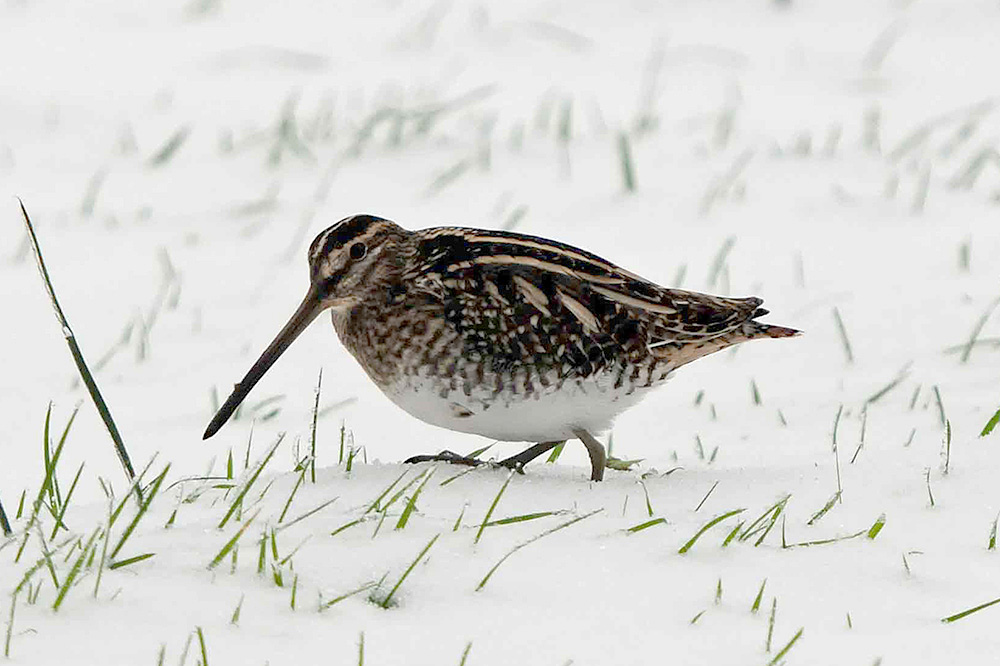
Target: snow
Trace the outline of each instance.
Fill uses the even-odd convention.
[[[132,3],[8,2],[0,10],[5,85],[0,90],[0,179],[8,206],[0,236],[4,363],[0,381],[0,497],[16,536],[0,542],[0,615],[7,630],[12,590],[43,553],[34,527],[20,561],[15,560],[43,474],[42,432],[48,401],[56,440],[77,403],[82,403],[57,469],[64,496],[80,463],[86,463],[55,546],[74,536],[86,540],[108,520],[101,478],[122,498],[128,489],[105,430],[77,376],[27,247],[16,195],[30,214],[63,309],[91,366],[115,349],[96,376],[137,468],[155,458],[146,483],[170,462],[167,481],[117,559],[153,552],[153,558],[101,574],[87,563],[60,606],[46,565],[16,599],[10,645],[12,664],[151,663],[200,661],[199,627],[210,663],[358,663],[361,635],[368,664],[456,663],[481,664],[715,663],[884,664],[986,663],[1000,647],[994,606],[947,624],[941,619],[1000,597],[997,552],[987,547],[999,508],[997,437],[978,435],[996,408],[998,315],[987,318],[965,363],[961,349],[998,297],[997,6],[990,2],[556,2]],[[473,450],[490,441],[421,424],[382,396],[337,341],[326,316],[306,330],[251,394],[244,416],[203,443],[214,391],[223,398],[288,317],[307,287],[306,248],[317,231],[358,211],[382,215],[410,228],[450,225],[514,228],[578,245],[659,283],[765,300],[769,322],[804,329],[801,339],[753,342],[692,364],[616,421],[613,455],[640,463],[591,484],[585,449],[572,441],[556,465],[538,461],[511,479],[490,519],[553,511],[552,515],[477,531],[508,473],[480,468],[440,486],[463,469],[437,465],[404,529],[395,529],[416,482],[383,514],[365,509],[401,474],[392,494],[430,468],[399,463],[413,454]],[[315,477],[297,490],[284,522],[337,500],[275,536],[283,573],[277,586],[269,540],[264,575],[257,574],[261,537],[276,528],[309,446],[315,385],[323,368]],[[253,406],[273,396],[253,426],[250,466],[287,433],[238,514],[218,528],[235,495],[191,477],[223,475],[230,450],[241,485]],[[721,544],[741,519],[749,523],[790,495],[772,531]],[[440,535],[385,609],[377,605],[402,574],[435,535]],[[637,190],[623,186],[620,136],[628,136]],[[252,518],[233,560],[208,567],[221,548]],[[481,578],[511,549],[548,530],[599,510],[510,554],[479,592]],[[52,561],[61,584],[80,552],[67,544]],[[678,552],[712,517],[746,509],[710,529],[683,555]],[[112,548],[137,509],[130,501],[111,531]],[[342,422],[347,446],[363,447],[350,466],[339,460]],[[318,611],[320,603],[382,579],[382,584]],[[484,454],[506,457],[521,445],[500,443]],[[833,310],[846,328],[854,361],[848,360]],[[842,501],[808,525],[839,487]],[[860,533],[857,538],[809,546],[794,545]],[[27,490],[25,516],[14,519],[22,492]],[[42,510],[46,543],[54,521]],[[765,578],[759,611],[750,608]],[[654,517],[667,521],[628,533]]]

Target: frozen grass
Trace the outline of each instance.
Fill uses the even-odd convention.
[[[10,132],[0,143],[0,172],[24,200],[0,234],[8,356],[0,387],[6,430],[0,465],[0,611],[4,656],[23,663],[60,664],[80,656],[112,663],[630,663],[809,663],[983,663],[998,651],[996,593],[988,591],[997,553],[997,294],[998,108],[984,95],[993,79],[995,10],[952,3],[777,5],[551,7],[433,3],[331,10],[314,5],[244,8],[203,1],[183,8],[76,8],[67,16],[30,1],[0,10],[13,28],[0,50],[26,67],[10,81],[21,93],[0,112]],[[355,211],[383,214],[411,227],[450,224],[516,229],[579,244],[663,284],[766,299],[770,321],[806,330],[797,341],[757,342],[694,364],[618,421],[606,482],[589,484],[581,446],[560,446],[519,473],[396,464],[411,454],[445,448],[501,458],[511,449],[416,423],[377,394],[325,325],[311,327],[213,443],[199,441],[214,397],[293,306],[305,278],[304,251],[313,233]],[[48,61],[51,36],[76,57]],[[141,471],[126,485],[117,466],[133,461]]]

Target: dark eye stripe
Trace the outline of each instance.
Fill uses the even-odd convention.
[[[329,253],[336,248],[342,247],[351,241],[365,234],[371,225],[383,219],[370,215],[356,215],[340,222],[328,231],[318,254],[313,256],[318,256]]]

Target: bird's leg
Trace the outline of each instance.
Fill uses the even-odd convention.
[[[602,481],[607,460],[607,456],[603,444],[596,439],[588,432],[582,429],[573,429],[573,434],[582,441],[587,449],[592,465],[591,481]]]
[[[542,442],[534,445],[514,456],[512,456],[497,463],[498,465],[523,472],[522,467],[565,441],[558,441]]]

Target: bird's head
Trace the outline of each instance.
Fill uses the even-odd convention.
[[[398,247],[406,232],[391,221],[369,215],[355,215],[342,220],[322,232],[313,240],[308,253],[310,269],[310,296],[321,310],[329,308],[337,309],[350,307],[363,301],[381,288],[387,275],[393,271],[396,262],[393,250]]]
[[[406,231],[388,220],[369,215],[355,215],[341,220],[319,234],[309,247],[310,285],[305,298],[280,332],[251,368],[213,418],[204,435],[206,439],[217,432],[263,375],[286,349],[319,314],[328,309],[347,309],[373,296],[384,287],[385,282],[396,270],[399,257],[392,251],[405,241]]]

